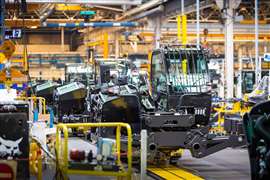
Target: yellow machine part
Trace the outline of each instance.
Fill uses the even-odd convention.
[[[182,62],[182,71],[186,76],[187,74],[187,61],[185,58]]]
[[[227,114],[240,114],[242,116],[246,113],[250,111],[251,109],[251,107],[243,105],[241,101],[238,101],[233,103],[232,109],[227,109],[227,106],[229,106],[225,103],[223,103],[221,107],[217,108],[215,108],[215,111],[218,112],[218,127],[214,128],[211,128],[212,131],[217,132],[224,132],[224,127],[223,129],[222,124],[224,124],[224,115]]]
[[[30,159],[29,163],[31,175],[32,174],[37,176],[37,180],[42,180],[42,163],[41,150],[39,146],[38,147],[37,143],[32,142],[30,145],[30,155],[29,153]]]
[[[4,83],[9,80],[13,83],[22,83],[27,82],[27,75],[24,74],[20,71],[14,68],[11,68],[10,71],[10,80],[6,73],[5,69],[0,72],[0,82],[3,82]]]
[[[2,64],[6,63],[6,58],[4,54],[2,53],[0,53],[0,63]]]
[[[170,154],[171,158],[173,156],[180,156],[181,157],[183,155],[184,151],[184,149],[179,149],[179,150],[171,152],[171,156]]]
[[[4,55],[6,58],[6,59],[10,59],[10,58],[13,54],[15,51],[15,45],[11,40],[7,40],[5,41],[4,41],[0,48],[0,50]]]
[[[81,11],[86,9],[84,8],[82,8],[81,5],[71,4],[56,4],[55,9],[55,10],[60,11]]]

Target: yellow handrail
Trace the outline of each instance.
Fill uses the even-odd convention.
[[[39,97],[34,96],[30,97],[18,97],[17,100],[31,101],[31,99],[34,103],[38,103],[36,102],[37,100],[41,101],[42,105],[42,114],[46,114],[46,99],[42,97]],[[37,104],[33,104],[36,106],[37,106]]]
[[[56,128],[56,151],[58,159],[57,160],[60,167],[60,169],[63,173],[64,175],[71,174],[91,175],[98,176],[108,176],[123,177],[127,177],[127,179],[131,180],[132,170],[132,133],[130,125],[126,123],[76,123],[72,124],[58,124]],[[117,161],[118,165],[121,165],[121,159],[120,161],[121,154],[120,149],[121,145],[121,128],[126,128],[127,132],[128,142],[127,155],[128,163],[128,167],[126,171],[117,172],[111,171],[104,171],[76,170],[68,169],[68,135],[68,128],[79,128],[79,127],[83,128],[104,127],[115,127],[117,128],[116,133],[116,141]],[[64,135],[64,140],[62,145],[61,141],[61,133],[62,131]],[[63,161],[61,158],[59,157],[63,157]]]

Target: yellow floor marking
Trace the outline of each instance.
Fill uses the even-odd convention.
[[[161,167],[151,167],[147,169],[149,171],[158,176],[167,180],[202,180],[204,179],[191,173],[178,167],[172,166],[168,166],[170,167],[159,168]]]
[[[148,172],[149,171],[158,176],[167,180],[177,180],[180,179],[178,180],[182,179],[177,176],[169,172],[164,170],[165,169],[159,168],[148,168]]]

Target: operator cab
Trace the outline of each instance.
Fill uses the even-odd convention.
[[[202,124],[207,125],[210,117],[211,102],[210,81],[207,64],[207,58],[203,50],[195,47],[197,46],[178,46],[176,47],[167,47],[159,49],[153,52],[151,62],[151,71],[150,75],[151,89],[151,94],[158,110],[180,112],[184,110],[191,114],[196,114],[196,119]]]

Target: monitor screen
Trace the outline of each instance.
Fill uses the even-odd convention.
[[[6,30],[5,31],[5,39],[21,39],[22,37],[22,33],[21,29],[8,29]]]

